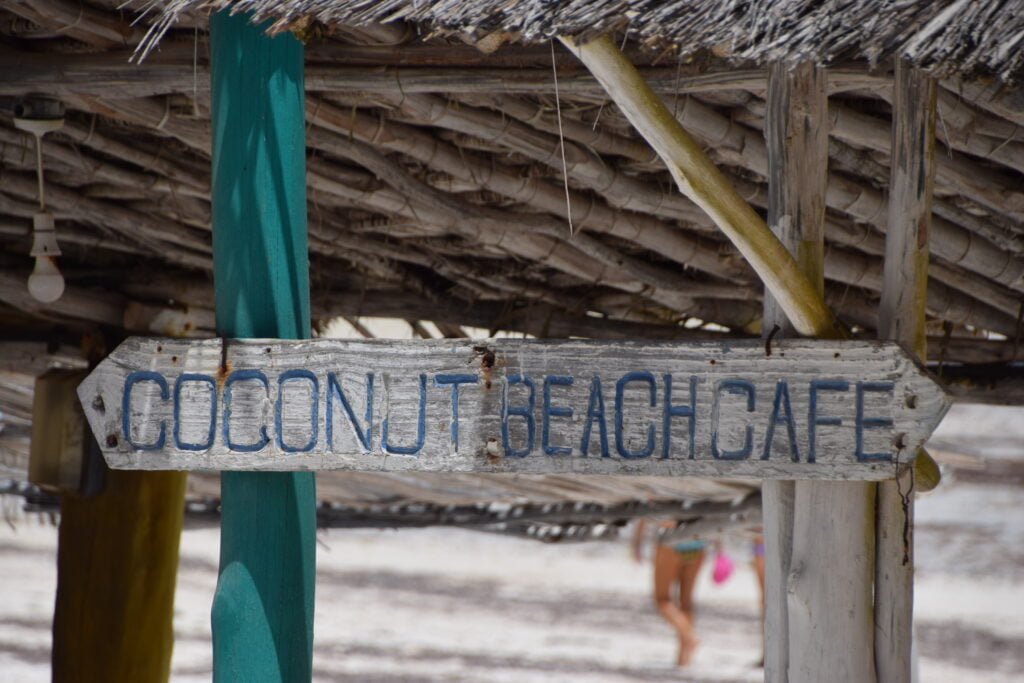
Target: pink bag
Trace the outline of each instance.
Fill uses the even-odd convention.
[[[734,563],[724,551],[720,550],[715,554],[712,578],[715,584],[722,584],[730,577],[734,569]]]

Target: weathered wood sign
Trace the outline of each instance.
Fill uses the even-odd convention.
[[[79,396],[108,463],[114,468],[222,470],[310,470],[327,469],[691,475],[769,478],[885,479],[909,461],[948,409],[951,399],[900,346],[892,343],[785,340],[767,348],[756,342],[671,343],[504,340],[469,341],[205,340],[134,338],[125,341],[80,385]]]

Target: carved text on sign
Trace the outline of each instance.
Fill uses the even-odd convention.
[[[870,479],[891,476],[898,461],[906,463],[948,406],[948,398],[895,344],[788,341],[768,356],[762,346],[743,342],[691,344],[562,341],[406,342],[317,340],[304,342],[128,340],[79,390],[104,452],[113,466],[152,469],[404,469],[444,471],[546,471],[722,474],[744,476],[837,476],[838,466]]]

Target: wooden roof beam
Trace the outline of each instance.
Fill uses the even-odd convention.
[[[141,40],[145,32],[117,15],[97,10],[80,2],[70,2],[66,0],[10,0],[4,3],[4,9],[46,28],[103,49],[122,46],[137,45]]]
[[[954,310],[966,311],[980,305],[983,318],[999,321],[997,325],[1002,332],[1008,323],[998,312],[1015,319],[1020,307],[1020,295],[1008,288],[985,278],[939,261],[929,263],[930,287],[938,291],[929,293],[929,312],[935,315],[953,315]],[[835,216],[826,216],[825,227],[827,239],[832,243],[826,262],[826,276],[830,279],[879,291],[881,286],[881,263],[880,259],[869,260],[846,249],[837,249],[834,245],[842,245],[873,256],[884,255],[884,237],[864,224],[839,219]],[[739,193],[752,205],[767,208],[768,200],[763,186],[727,173]],[[946,301],[951,298],[961,300],[953,308]],[[953,322],[967,322],[959,318],[950,317]],[[949,287],[960,291],[950,293]]]
[[[684,196],[644,182],[618,171],[592,152],[569,139],[560,140],[558,136],[540,131],[517,120],[489,110],[468,106],[453,107],[443,97],[425,94],[412,94],[395,98],[399,109],[411,115],[416,122],[464,133],[494,142],[546,165],[558,173],[564,172],[577,183],[597,192],[616,208],[642,212],[690,223],[698,223],[707,220],[700,210]],[[564,149],[565,166],[560,153]]]
[[[1015,315],[1020,303],[1016,297],[994,286],[986,286],[984,281],[980,282],[960,277],[949,268],[934,263],[932,269],[939,280],[958,288],[969,296],[974,296],[1010,315]],[[881,235],[851,224],[842,228],[831,221],[826,221],[826,230],[830,240],[850,245],[880,256],[884,251],[884,245]],[[881,285],[881,263],[876,263],[871,269],[873,276],[869,284],[862,282],[863,268],[854,269],[859,275],[851,281],[846,259],[831,258],[827,269],[828,277],[851,284],[856,284],[880,291]],[[631,153],[634,158],[641,158],[638,151],[623,144],[634,140],[617,136],[622,142],[613,146],[606,141],[607,137],[595,138],[592,128],[582,124],[579,131],[571,126],[565,129],[577,135],[582,141],[591,140],[605,141],[600,151],[610,153],[616,150]],[[529,116],[531,123],[535,122],[544,114],[533,105],[507,97],[500,97],[499,101],[512,104],[512,115],[520,117]],[[730,177],[732,182],[746,199],[763,208],[767,208],[767,198],[752,188],[754,184],[742,179]],[[935,305],[930,311],[939,315],[952,313],[956,310],[948,301],[959,297],[939,287],[940,291],[929,299]],[[996,325],[993,331],[1004,331],[1010,323],[991,313],[988,306],[983,306],[981,317]],[[545,127],[551,131],[557,131],[558,124],[551,113]],[[967,306],[965,310],[970,310],[975,306]],[[647,147],[648,155],[652,153]]]
[[[193,66],[192,53],[170,52],[171,63],[162,62],[160,52],[153,52],[140,64],[130,63],[131,51],[91,55],[57,53],[43,54],[4,49],[0,63],[0,94],[13,96],[45,91],[52,96],[83,95],[131,98],[178,92],[188,94],[209,89],[209,66],[202,62]],[[536,95],[554,93],[549,57],[546,68],[481,68],[422,66],[369,68],[364,64],[350,66],[340,61],[333,63],[311,62],[305,68],[306,92],[342,92],[351,91],[407,93],[468,93]],[[674,66],[641,68],[640,72],[656,91],[666,93],[726,90],[764,90],[766,71],[759,69],[732,69],[701,74],[686,75]],[[860,65],[829,69],[829,92],[892,86],[887,75],[873,74]],[[558,85],[561,95],[599,102],[607,101],[607,95],[594,78],[575,70]]]
[[[115,203],[85,197],[73,190],[51,182],[47,184],[46,193],[47,202],[56,212],[75,216],[79,221],[91,223],[102,230],[111,229],[133,242],[146,246],[155,254],[165,255],[170,261],[201,268],[201,254],[210,254],[210,246],[207,240],[200,239],[199,233],[183,225],[159,216],[147,215],[121,206]],[[4,191],[23,198],[35,198],[36,184],[31,175],[9,172],[4,175]],[[184,247],[197,253],[194,256],[179,247]]]
[[[998,81],[986,83],[978,83],[955,79],[944,79],[941,83],[942,88],[959,97],[964,98],[981,108],[1000,118],[1008,120],[1019,126],[1024,126],[1024,85],[1006,86]]]
[[[191,184],[185,184],[170,180],[159,174],[135,171],[99,158],[81,150],[73,150],[67,145],[48,137],[43,139],[42,150],[44,158],[56,161],[81,171],[96,179],[140,189],[171,195],[182,195],[209,200],[209,192],[195,189]],[[0,142],[28,147],[34,146],[34,142],[31,137],[21,132],[0,125]]]
[[[380,148],[403,153],[430,167],[464,181],[517,200],[558,216],[568,217],[565,189],[537,178],[524,177],[517,171],[502,166],[491,159],[462,151],[413,126],[387,121],[356,112],[346,111],[322,101],[312,100],[307,103],[307,118],[317,126],[341,136],[349,135]],[[688,235],[671,225],[644,214],[616,211],[596,197],[570,190],[569,200],[575,225],[622,237],[659,253],[670,259],[721,277],[745,280],[749,278],[741,264],[719,252],[718,245]],[[313,129],[309,134],[310,143],[327,148],[332,139]]]
[[[712,108],[691,98],[679,109],[678,118],[699,140],[713,148],[716,155],[727,162],[753,171],[763,177],[768,177],[767,152],[762,135],[730,120]],[[933,223],[932,251],[935,255],[1007,286],[1024,288],[1024,259],[1017,258],[956,224],[937,218]],[[827,205],[856,219],[876,226],[884,232],[887,201],[884,195],[874,188],[836,173],[830,173],[826,197]]]
[[[609,37],[605,36],[589,42],[579,43],[568,37],[560,38],[600,80],[620,109],[664,160],[680,189],[704,210],[737,247],[761,278],[798,333],[803,335],[833,337],[841,334],[835,325],[831,312],[814,286],[799,269],[795,260],[759,217],[738,194],[644,81],[642,77],[621,53]]]
[[[53,320],[70,319],[95,323],[121,328],[123,324],[124,300],[116,293],[107,291],[100,294],[94,291],[81,289],[72,285],[66,286],[63,294],[57,301],[47,304],[41,304],[29,295],[26,284],[29,272],[23,273],[7,269],[0,272],[0,301],[38,318]]]
[[[98,98],[79,98],[83,105],[98,113],[125,118],[146,125],[161,124],[164,131],[199,151],[208,152],[210,139],[204,134],[209,125],[173,118],[167,119],[157,103],[147,100],[102,100]],[[556,268],[593,280],[595,274],[608,270],[609,264],[595,268],[592,264],[584,266],[580,260],[583,255],[577,249],[559,241],[539,243],[545,239],[538,236],[528,239],[520,239],[506,242],[503,246],[531,259],[536,258],[543,263],[556,264]],[[316,171],[317,164],[310,163],[309,186],[358,201],[373,210],[419,219],[423,218],[424,208],[414,210],[405,198],[389,192],[365,192],[349,188]],[[438,220],[427,220],[428,224],[443,225],[449,224],[466,230],[473,226],[458,222],[452,223],[449,217],[435,216]],[[670,308],[685,309],[688,298],[675,296],[665,292]],[[476,228],[478,238],[486,244],[497,239],[496,245],[502,243],[502,238]],[[637,286],[628,278],[621,278],[616,286],[631,288]]]
[[[32,375],[38,375],[52,368],[68,368],[83,369],[88,366],[80,349],[65,345],[53,346],[47,342],[0,341],[0,372],[13,372]]]
[[[950,194],[961,195],[999,215],[1008,214],[1016,220],[1024,217],[1024,194],[1017,187],[1017,183],[1010,175],[982,166],[960,152],[949,150],[936,159],[936,186]],[[888,157],[890,153],[889,122],[885,119],[860,112],[833,99],[829,108],[832,140],[830,144],[832,158],[853,157],[856,153],[849,145],[872,150]],[[753,95],[748,95],[733,118],[759,131],[763,124],[764,101]],[[964,225],[963,218],[957,219],[952,216],[961,214],[947,201],[938,201],[933,209],[935,213],[952,222],[961,224],[984,237],[988,231],[973,228],[981,218]],[[876,176],[865,168],[856,168],[857,175]]]

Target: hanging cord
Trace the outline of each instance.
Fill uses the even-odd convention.
[[[197,118],[201,116],[198,100],[198,25],[194,29],[193,69],[193,116]]]
[[[45,212],[46,208],[45,203],[42,152],[41,148],[42,142],[42,135],[37,132],[33,132],[36,145],[36,167],[38,187],[38,196],[40,211]]]
[[[568,177],[564,138],[560,105],[557,70],[555,59],[555,51],[553,39],[550,40],[552,68],[554,79],[556,114],[558,125],[561,156],[563,171],[563,180],[567,209],[567,217],[570,236],[574,236],[574,229],[572,219],[571,203],[570,192],[568,186]]]

